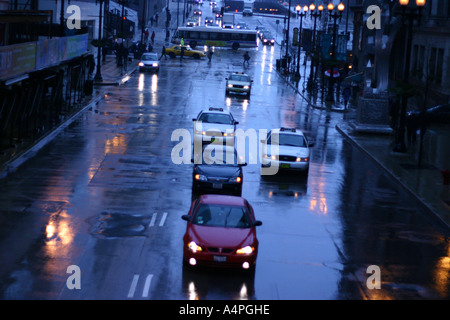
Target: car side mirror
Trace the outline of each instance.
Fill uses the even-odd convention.
[[[261,226],[262,225],[262,221],[257,220],[255,221],[254,221],[253,225],[256,226]]]
[[[314,147],[315,143],[314,142],[310,142],[309,144],[308,142],[308,147]]]
[[[247,163],[245,162],[241,163],[240,162],[239,166],[247,166]]]
[[[192,121],[196,121],[198,119],[194,118],[193,117]]]
[[[228,80],[228,78],[225,78],[225,80]]]
[[[184,220],[190,222],[191,221],[191,217],[188,215],[183,215],[181,216],[182,220]]]
[[[234,121],[235,126],[236,125],[240,123],[238,121]]]

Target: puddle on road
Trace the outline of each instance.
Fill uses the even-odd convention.
[[[134,215],[122,213],[116,213],[102,212],[101,214],[95,217],[91,218],[88,222],[91,226],[90,234],[100,238],[112,238],[135,237],[142,237],[146,236],[145,233],[150,222],[151,217],[142,215]]]

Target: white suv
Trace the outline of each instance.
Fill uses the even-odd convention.
[[[240,123],[235,120],[231,113],[222,109],[224,108],[213,108],[211,107],[207,110],[201,111],[196,118],[192,119],[194,122],[194,142],[209,143],[213,142],[219,139],[222,139],[222,143],[226,143],[228,145],[234,145],[236,124]]]
[[[297,129],[282,127],[278,129],[272,129],[267,135],[267,139],[260,140],[263,144],[262,149],[262,168],[270,167],[280,169],[294,170],[303,172],[307,175],[309,171],[310,155],[310,148],[315,144],[309,143],[303,132]]]

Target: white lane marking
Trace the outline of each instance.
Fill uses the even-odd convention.
[[[150,222],[149,227],[153,227],[155,224],[156,219],[157,215],[156,211],[152,216],[152,218]]]
[[[168,214],[169,213],[165,212],[164,211],[163,216],[159,224],[159,225],[161,228],[164,224]]]
[[[132,298],[134,295],[135,290],[139,279],[139,275],[137,274],[135,274],[132,281],[128,294],[127,298]]]
[[[153,275],[152,274],[148,274],[146,278],[143,290],[142,295],[143,298],[147,298],[149,293],[150,286]]]

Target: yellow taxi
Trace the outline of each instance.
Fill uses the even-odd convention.
[[[196,58],[194,59],[199,59],[206,56],[204,52],[196,50],[194,50],[188,45],[180,46],[182,45],[175,45],[170,48],[166,48],[166,53],[170,56],[168,57],[174,58],[181,55],[181,50],[183,46],[184,50],[184,56],[191,57]]]

